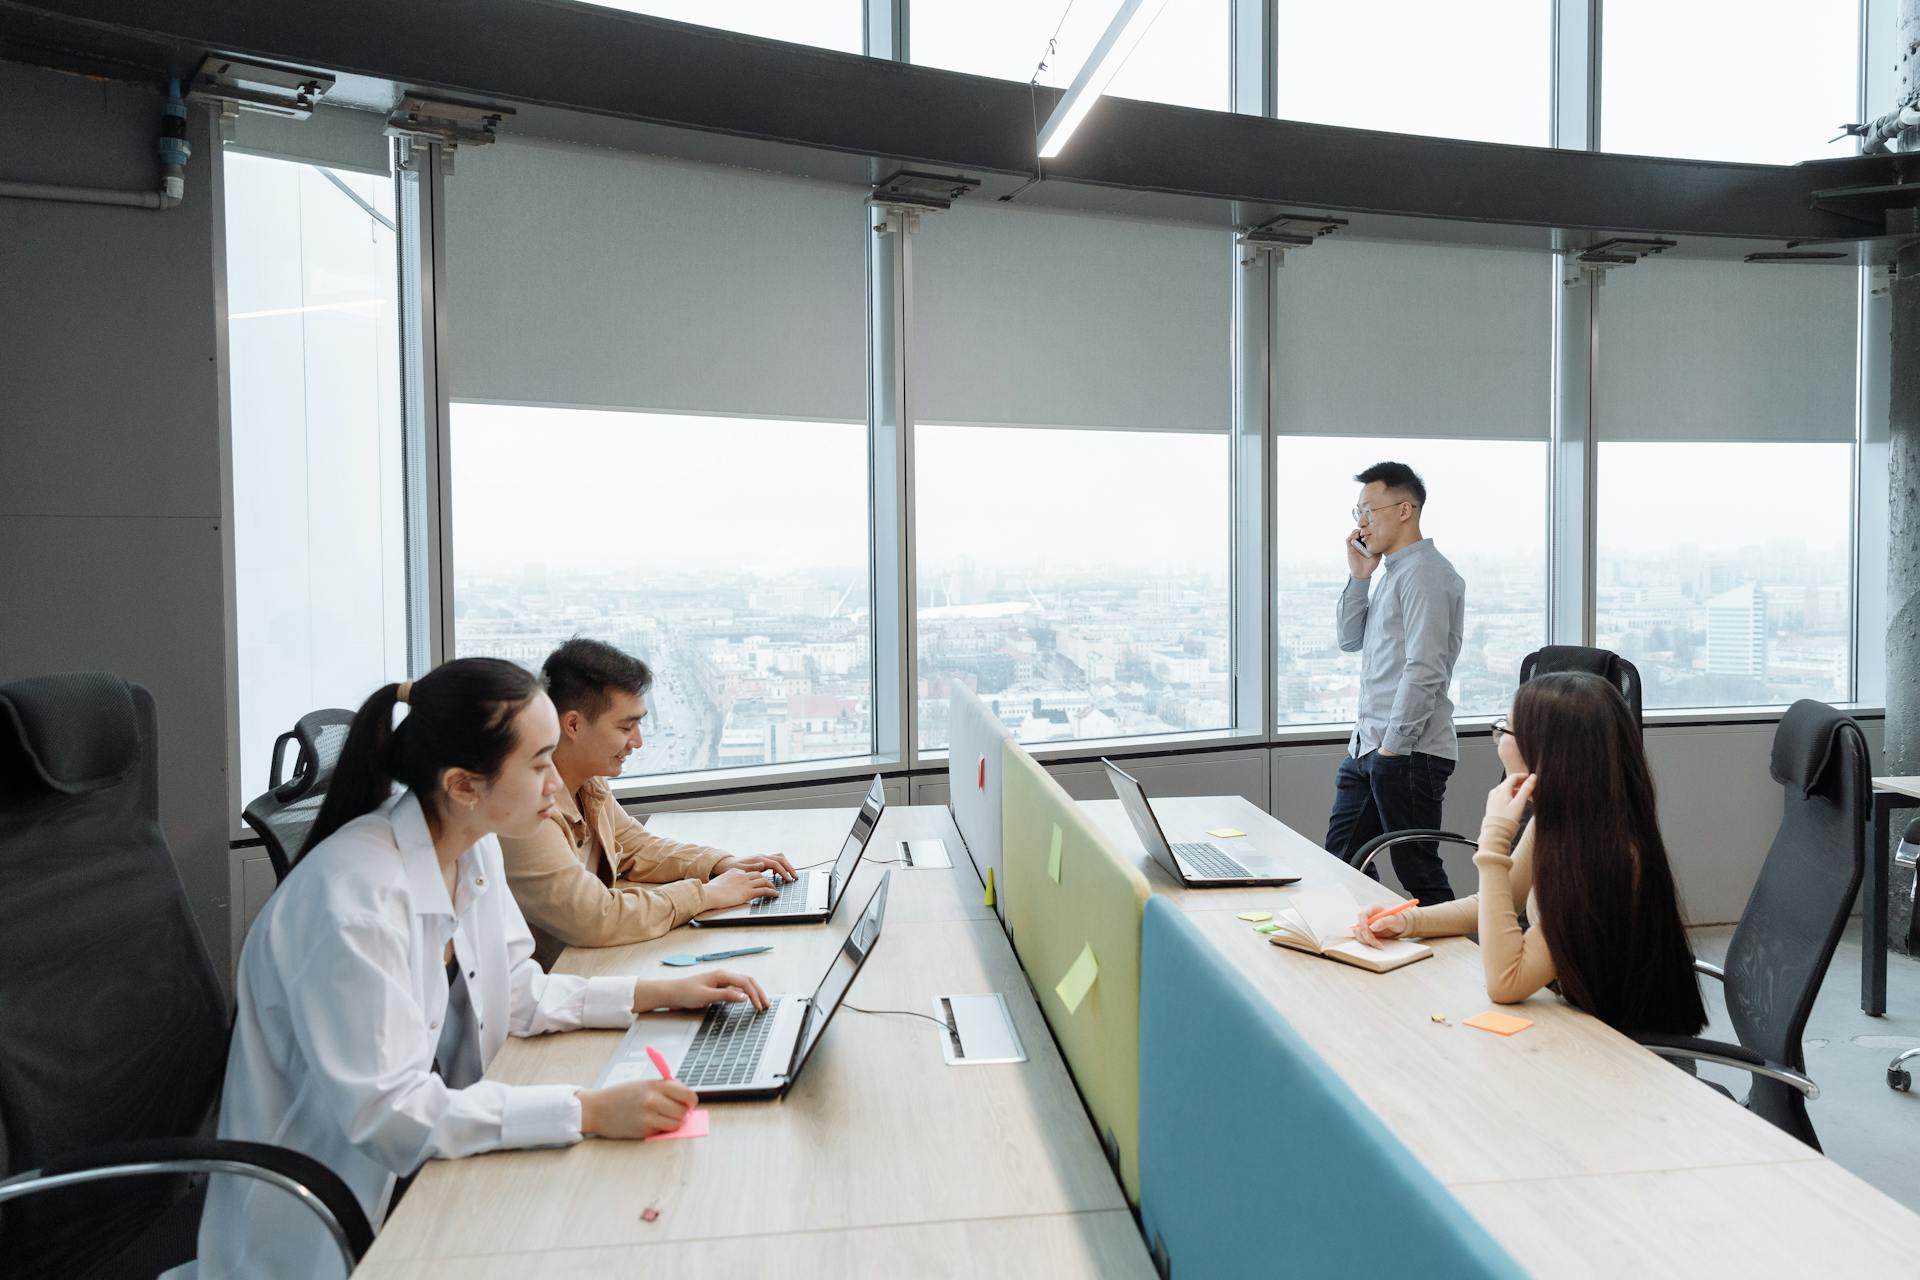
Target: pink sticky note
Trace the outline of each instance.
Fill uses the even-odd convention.
[[[984,755],[979,757],[978,768],[978,788],[982,790],[986,790],[986,760]]]
[[[695,1108],[688,1113],[680,1126],[673,1130],[648,1135],[644,1140],[650,1142],[660,1140],[691,1138],[700,1138],[709,1136],[709,1111],[704,1108]]]

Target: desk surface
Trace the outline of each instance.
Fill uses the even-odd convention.
[[[894,869],[885,929],[848,1000],[862,1007],[930,1012],[934,994],[998,991],[1005,996],[1031,1060],[1013,1065],[950,1067],[943,1062],[939,1028],[917,1019],[840,1011],[787,1099],[713,1103],[711,1138],[647,1144],[590,1140],[568,1149],[506,1152],[428,1165],[375,1243],[366,1275],[438,1275],[423,1264],[513,1254],[550,1255],[535,1275],[587,1274],[584,1253],[604,1249],[615,1260],[679,1262],[752,1271],[762,1241],[791,1234],[809,1271],[937,1275],[960,1259],[1003,1270],[1002,1254],[1031,1260],[1034,1275],[1152,1274],[1121,1194],[1004,935],[983,906],[977,879],[943,808],[887,811],[870,850],[879,858],[897,856],[897,839],[940,835],[957,861],[952,869]],[[680,930],[647,944],[564,953],[558,970],[586,974],[670,973],[657,962],[675,952],[772,944],[773,952],[726,962],[774,992],[811,992],[885,867],[864,864],[833,922],[821,925]],[[833,856],[854,816],[847,810],[659,815],[651,829],[744,852],[781,849],[802,864]],[[592,1083],[619,1040],[615,1031],[510,1040],[487,1071],[488,1078],[515,1083]],[[994,1235],[968,1243],[959,1223],[994,1219]],[[1128,1232],[1116,1236],[1105,1213],[1127,1220]],[[661,1211],[652,1224],[639,1217],[648,1204]]]
[[[1875,790],[1904,795],[1920,799],[1920,777],[1912,776],[1901,776],[1897,777],[1876,777],[1871,780]]]
[[[1842,1263],[1905,1273],[1920,1254],[1920,1218],[1819,1154],[1545,991],[1514,1010],[1536,1025],[1510,1038],[1459,1025],[1489,1007],[1478,946],[1466,938],[1433,939],[1434,957],[1382,976],[1271,945],[1235,913],[1283,906],[1291,892],[1321,884],[1342,883],[1363,903],[1392,901],[1393,894],[1239,797],[1159,798],[1152,803],[1170,841],[1206,839],[1205,828],[1231,825],[1249,836],[1214,840],[1223,848],[1247,847],[1291,861],[1303,880],[1288,889],[1188,890],[1149,860],[1116,801],[1081,802],[1120,850],[1139,859],[1155,891],[1173,900],[1418,1158],[1528,1270],[1540,1275],[1741,1275],[1834,1272]]]
[[[908,1275],[936,1280],[997,1276],[1051,1280],[1064,1276],[1117,1277],[1123,1280],[1156,1280],[1130,1211],[1107,1211],[713,1239],[682,1243],[576,1248],[404,1262],[369,1261],[354,1272],[355,1280],[594,1280],[612,1276],[700,1277],[704,1280],[746,1280],[776,1274],[871,1280],[891,1280]]]

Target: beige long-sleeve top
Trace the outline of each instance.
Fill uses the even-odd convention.
[[[509,884],[536,941],[534,958],[548,970],[565,946],[612,946],[653,939],[686,922],[702,910],[701,884],[726,855],[722,850],[653,836],[618,804],[604,780],[593,777],[576,794],[560,793],[550,817],[532,837],[500,838]]]
[[[1537,925],[1522,931],[1515,902],[1526,901],[1528,918],[1537,921],[1539,912],[1532,896],[1532,825],[1513,846],[1519,824],[1509,819],[1490,816],[1484,820],[1474,861],[1479,873],[1479,893],[1437,906],[1410,910],[1407,934],[1428,937],[1459,935],[1477,931],[1489,998],[1498,1003],[1519,1003],[1554,980],[1557,973],[1545,938]]]

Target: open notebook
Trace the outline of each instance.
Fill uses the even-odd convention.
[[[1335,885],[1297,892],[1288,907],[1275,912],[1268,938],[1274,944],[1314,954],[1375,972],[1387,972],[1433,955],[1430,946],[1402,939],[1383,941],[1379,948],[1372,948],[1353,937],[1352,926],[1358,919],[1362,908],[1346,888]]]

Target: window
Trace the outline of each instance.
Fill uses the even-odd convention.
[[[1280,0],[1277,45],[1277,104],[1281,118],[1369,129],[1545,147],[1551,140],[1552,4],[1544,0],[1481,0],[1471,5],[1434,3],[1430,0],[1372,0],[1363,4],[1330,5]]]
[[[1025,83],[1036,78],[1041,85],[1062,89],[1070,85],[1118,10],[1115,3],[1038,4],[1025,0],[912,0],[909,52],[914,63]],[[1230,0],[1173,0],[1164,7],[1106,90],[1116,96],[1222,111],[1230,109]]]
[[[996,709],[1011,732],[1027,742],[1224,729],[1232,724],[1229,606],[1230,237],[1221,231],[1000,207],[958,208],[927,219],[916,239],[916,461],[920,742],[926,748],[945,746],[946,689],[965,682]]]
[[[864,47],[862,0],[587,0],[592,4],[767,38],[860,54]]]
[[[1714,0],[1606,0],[1602,44],[1601,143],[1607,151],[1698,159],[1782,164],[1855,154],[1854,140],[1835,137],[1841,124],[1858,119],[1860,14],[1853,0],[1809,4],[1802,0],[1758,0],[1734,10]]]
[[[872,744],[864,336],[865,191],[511,139],[463,156],[446,192],[453,351],[451,447],[456,652],[504,656],[536,669],[557,642],[577,633],[605,640],[646,659],[656,672],[646,747],[629,758],[630,776],[870,755]]]
[[[239,146],[276,151],[280,134],[249,116],[224,160],[241,804],[267,790],[273,741],[308,711],[331,706],[356,708],[374,687],[406,674],[407,640],[394,194],[377,117],[366,116],[357,172],[345,154],[327,166],[241,153]],[[320,113],[305,141],[312,144],[333,124],[351,136],[354,113]]]
[[[1857,273],[1852,267],[1654,260],[1613,274],[1599,300],[1597,642],[1624,654],[1640,668],[1648,707],[1735,706],[1851,698],[1850,537]]]
[[[1357,707],[1359,655],[1339,652],[1334,635],[1335,603],[1347,580],[1343,542],[1350,528],[1357,472],[1382,459],[1407,462],[1430,491],[1421,527],[1466,580],[1465,638],[1450,691],[1458,715],[1495,714],[1507,708],[1523,657],[1546,641],[1547,510],[1552,269],[1546,255],[1506,250],[1328,240],[1291,255],[1279,275],[1276,314],[1277,519],[1276,718],[1280,724],[1349,722]]]

